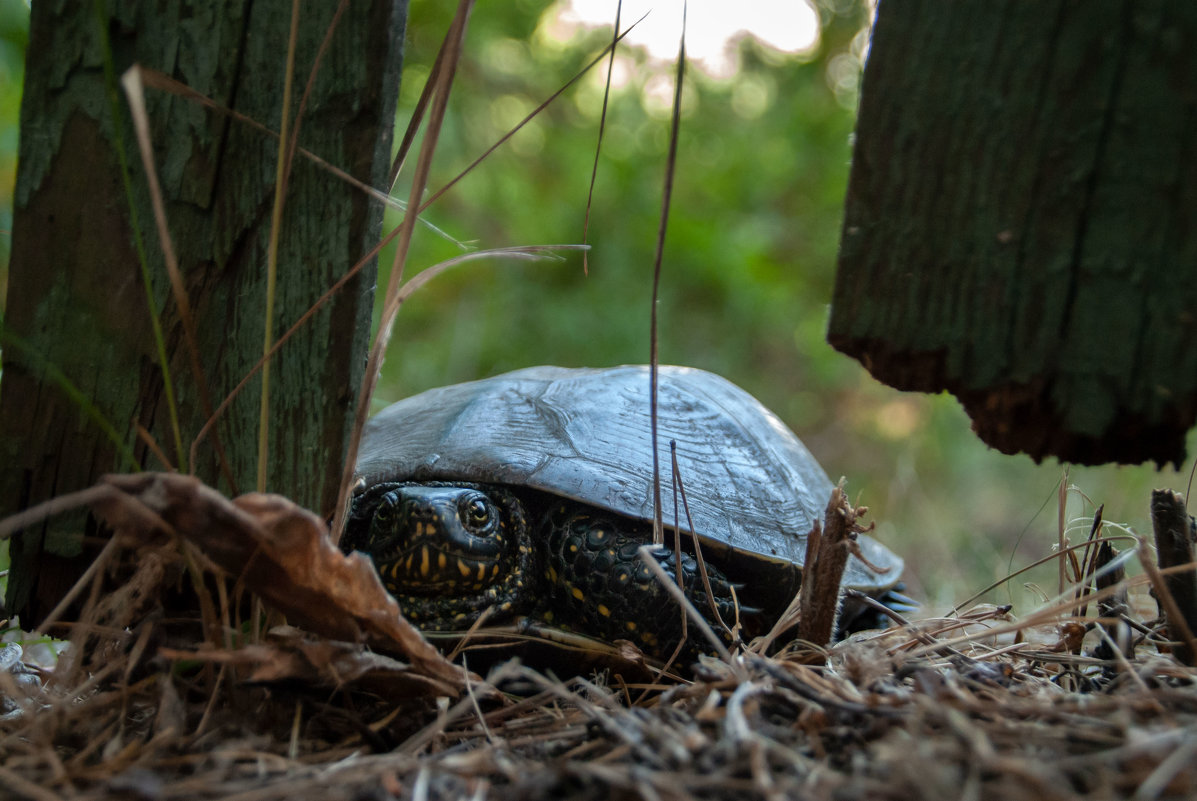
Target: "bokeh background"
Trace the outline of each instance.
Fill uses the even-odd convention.
[[[1151,486],[1188,487],[1188,468],[1158,472],[1149,467],[1072,468],[999,454],[980,444],[955,399],[898,392],[875,382],[859,364],[830,348],[824,340],[871,8],[859,0],[781,0],[777,2],[693,0],[689,6],[691,62],[686,73],[681,132],[659,307],[661,360],[718,371],[755,394],[794,428],[833,476],[848,475],[851,495],[870,507],[879,538],[908,559],[907,587],[934,611],[943,611],[1011,571],[1050,553],[1057,538],[1057,496],[1062,480],[1073,486],[1066,516],[1073,543],[1085,536],[1094,504],[1106,503],[1106,518],[1148,533],[1147,504]],[[620,46],[589,222],[589,271],[575,252],[559,262],[475,262],[450,271],[414,295],[401,311],[377,404],[431,387],[542,363],[597,366],[648,361],[652,271],[668,145],[680,2],[657,2],[637,43]],[[581,242],[607,72],[604,60],[427,212],[408,261],[408,275],[472,248]],[[477,5],[429,186],[442,186],[588,63],[610,41],[615,0],[511,0]],[[0,299],[7,274],[20,87],[29,9],[25,0],[0,0]],[[412,0],[398,127],[404,129],[456,4]],[[1025,611],[1055,592],[1055,567],[1048,567],[987,595]],[[624,25],[644,12],[630,1],[624,9]],[[408,197],[402,178],[395,196]]]

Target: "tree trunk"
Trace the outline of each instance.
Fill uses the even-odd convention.
[[[144,426],[175,467],[184,465],[191,441],[207,419],[165,270],[144,174],[123,95],[115,122],[106,92],[101,24],[107,32],[117,77],[134,62],[161,72],[276,131],[280,126],[291,4],[285,0],[200,0],[178,4],[119,3],[101,20],[90,3],[47,2],[33,4],[24,97],[0,396],[0,516],[89,485],[103,472],[135,469],[120,453],[127,447],[140,467],[164,467],[136,433]],[[263,355],[268,249],[274,193],[277,140],[182,97],[146,89],[152,137],[167,216],[198,332],[200,363],[212,405],[219,404]],[[372,263],[317,313],[271,362],[269,488],[322,513],[332,510],[369,331],[374,271]],[[370,185],[383,186],[387,170],[406,16],[406,0],[352,0],[332,36],[302,118],[299,144]],[[285,331],[378,240],[380,205],[299,156],[290,176],[280,234],[274,336]],[[80,514],[54,518],[14,539],[8,605],[29,626],[38,622],[80,575],[97,548],[95,524]],[[211,435],[201,444],[192,472],[228,492],[255,488],[261,379],[255,377],[214,428],[225,451],[235,487],[222,478]],[[337,3],[303,3],[300,8],[292,114],[296,109]],[[182,434],[182,449],[175,446],[150,316],[161,319]],[[153,301],[148,303],[133,232],[143,234]],[[131,195],[126,194],[117,151],[131,167]]]
[[[969,412],[980,437],[999,450],[1085,463],[1183,460],[1185,434],[1197,415],[1197,283],[1190,278],[1197,256],[1197,92],[1197,4],[1146,0],[1103,2],[993,0],[951,3],[888,0],[880,5],[864,81],[829,336],[832,345],[860,359],[876,377],[902,389],[954,392]]]

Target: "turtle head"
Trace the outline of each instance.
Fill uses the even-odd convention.
[[[504,488],[481,485],[400,483],[382,487],[356,547],[370,553],[388,591],[397,598],[406,616],[425,628],[454,628],[472,621],[483,609],[494,605],[496,613],[506,613],[523,605],[521,596],[532,595],[524,586],[532,555],[522,503]]]
[[[457,591],[478,592],[498,578],[507,549],[508,521],[501,506],[483,491],[469,487],[402,485],[383,494],[369,524],[369,548],[390,591],[414,594],[437,594]]]

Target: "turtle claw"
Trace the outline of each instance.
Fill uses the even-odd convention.
[[[905,616],[918,611],[921,607],[919,603],[914,599],[900,592],[898,588],[904,588],[902,584],[889,590],[878,599],[883,605],[897,613]]]
[[[845,592],[846,601],[843,614],[838,622],[835,639],[839,640],[853,633],[870,629],[885,628],[896,623],[902,625],[906,623],[906,616],[917,611],[921,608],[917,601],[905,595],[900,591],[906,588],[902,582],[877,597],[871,597],[859,590],[849,589]]]

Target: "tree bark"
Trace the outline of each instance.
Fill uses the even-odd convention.
[[[46,1],[33,4],[24,97],[0,396],[0,516],[93,483],[102,472],[133,469],[96,420],[105,419],[142,467],[163,468],[136,433],[143,426],[177,467],[207,418],[190,368],[178,309],[170,293],[143,172],[124,98],[116,121],[106,94],[101,26],[107,31],[117,76],[136,61],[278,131],[292,4],[284,0],[198,0],[176,4],[116,3],[104,18],[88,3]],[[267,250],[275,183],[277,140],[184,98],[146,89],[155,158],[171,231],[198,330],[201,367],[212,403],[219,404],[263,354]],[[334,297],[275,357],[271,367],[269,488],[323,514],[332,508],[369,331],[374,273],[373,263]],[[352,0],[330,39],[302,119],[299,144],[372,186],[385,183],[406,18],[406,0]],[[283,333],[378,240],[380,205],[299,156],[291,173],[280,237],[274,335]],[[81,514],[59,516],[14,538],[8,605],[29,626],[38,622],[79,576],[96,549],[96,525]],[[254,489],[261,380],[256,377],[223,416],[215,431],[226,450],[236,488],[221,478],[210,436],[189,470],[225,491]],[[337,3],[301,4],[292,111],[294,113]],[[153,314],[162,322],[183,437],[182,449],[175,448],[150,321]],[[153,300],[149,309],[132,230],[143,233]],[[132,172],[131,198],[122,184],[119,149]]]
[[[1104,2],[989,0],[942,4],[925,0],[887,0],[879,7],[863,89],[829,335],[832,345],[860,359],[876,377],[902,389],[954,392],[971,415],[979,436],[999,450],[1085,463],[1183,460],[1185,433],[1197,416],[1197,283],[1189,279],[1197,254],[1197,92],[1197,4],[1146,0]]]

